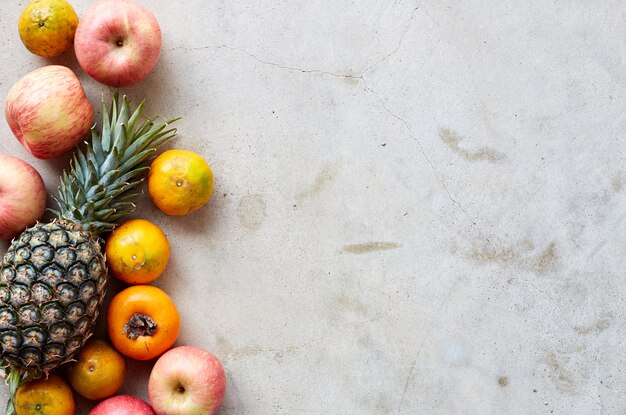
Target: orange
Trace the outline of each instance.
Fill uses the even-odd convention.
[[[125,359],[114,347],[104,340],[90,340],[80,351],[76,357],[76,361],[72,362],[68,368],[68,375],[70,383],[76,392],[88,399],[93,400],[99,400],[113,395],[123,386],[127,370],[127,364]]]
[[[195,211],[207,203],[211,196],[213,185],[213,173],[207,162],[199,155],[193,152],[185,150],[167,150],[153,161],[148,174],[148,191],[155,205],[166,214],[176,216],[183,216]]]
[[[107,313],[107,330],[110,338],[116,349],[126,356],[138,360],[147,360],[157,357],[170,348],[177,339],[180,328],[180,318],[175,304],[167,294],[157,287],[146,285],[134,285],[118,293],[111,301]]]
[[[75,410],[75,403],[72,391],[70,387],[60,376],[52,374],[47,379],[43,378],[38,380],[29,381],[18,388],[15,395],[15,407],[17,415],[73,415]]]
[[[64,0],[32,0],[26,6],[19,18],[18,27],[20,38],[28,50],[37,55],[44,57],[52,57],[57,56],[69,50],[73,44],[75,32],[79,21],[76,13],[70,4]]]
[[[106,241],[105,248],[106,257],[110,272],[117,278],[129,284],[143,284],[151,282],[160,276],[166,268],[170,254],[170,247],[167,237],[159,227],[151,222],[143,219],[131,219],[116,228]]]

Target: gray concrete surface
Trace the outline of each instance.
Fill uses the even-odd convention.
[[[195,151],[207,158],[217,176],[211,205],[187,218],[167,218],[144,197],[135,215],[154,221],[164,229],[172,243],[172,259],[164,276],[154,283],[172,295],[184,321],[178,343],[205,347],[223,360],[229,385],[220,414],[616,414],[625,413],[624,333],[626,215],[625,102],[626,5],[621,1],[459,0],[167,1],[149,1],[165,35],[162,56],[154,72],[142,84],[121,90],[135,98],[148,97],[148,113],[185,116],[178,124],[180,138],[171,146]],[[16,20],[26,1],[0,3],[0,93],[3,97],[16,78],[43,64],[62,63],[77,71],[95,105],[108,90],[88,78],[71,55],[47,61],[27,53],[17,37]],[[2,122],[0,149],[31,161],[44,175],[48,190],[53,193],[68,159],[46,162],[29,158]],[[132,373],[122,391],[147,398],[146,380],[152,363],[131,362]],[[80,15],[92,2],[74,0]],[[79,413],[86,413],[91,404],[80,399]]]

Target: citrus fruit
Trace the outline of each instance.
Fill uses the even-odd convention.
[[[148,174],[148,191],[154,203],[160,210],[169,215],[178,216],[186,215],[198,209],[209,201],[213,186],[213,173],[207,162],[199,155],[193,152],[185,150],[168,150],[161,154],[153,161]]]
[[[75,403],[72,391],[70,387],[60,376],[52,374],[45,378],[31,381],[22,385],[17,389],[14,402],[17,415],[74,415]]]
[[[170,254],[170,247],[167,237],[158,226],[145,219],[132,219],[125,222],[113,231],[107,240],[105,246],[105,253],[110,272],[117,278],[129,284],[146,284],[158,278],[166,268]]]
[[[99,400],[113,395],[123,386],[127,369],[127,364],[125,358],[110,344],[103,340],[90,340],[80,351],[76,357],[76,361],[71,363],[68,368],[68,376],[70,383],[76,392],[88,399],[93,400]]]
[[[20,38],[28,50],[37,55],[44,57],[52,57],[57,56],[69,50],[73,44],[75,31],[78,25],[78,16],[70,4],[65,0],[32,0],[26,6],[19,18],[18,27]]]
[[[164,291],[156,287],[148,285],[135,285],[125,289],[117,294],[110,302],[107,312],[107,330],[111,341],[117,350],[126,356],[138,360],[147,360],[157,357],[170,348],[175,342],[178,336],[180,328],[180,316],[174,303]]]

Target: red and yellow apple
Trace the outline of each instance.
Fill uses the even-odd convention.
[[[94,113],[93,106],[86,96],[82,85],[72,70],[64,66],[56,65],[49,65],[34,70],[17,81],[8,92],[4,105],[5,116],[11,130],[22,145],[34,156],[41,159],[49,159],[57,157],[70,151],[87,135],[92,125]]]
[[[161,50],[162,40],[160,27],[153,13],[144,6],[132,0],[98,0],[82,17],[78,25],[75,36],[74,45],[75,54],[81,67],[92,77],[97,81],[106,85],[117,87],[132,85],[144,79],[157,63]]]
[[[41,176],[36,169],[26,162],[16,157],[5,154],[0,154],[0,240],[10,239],[28,227],[35,224],[43,215],[46,204],[46,189]]]
[[[148,403],[136,397],[129,395],[118,395],[102,401],[89,412],[89,415],[156,415],[154,411]]]
[[[152,369],[148,383],[149,400],[157,415],[171,415],[202,414],[211,415],[215,413],[223,400],[226,386],[226,380],[224,370],[219,360],[211,353],[195,346],[179,346],[168,351],[159,358]]]

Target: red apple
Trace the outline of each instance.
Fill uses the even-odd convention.
[[[74,45],[75,53],[79,63],[84,70],[98,82],[115,87],[128,86],[139,82],[152,70],[159,58],[162,43],[160,27],[155,17],[146,7],[131,0],[100,0],[91,7],[81,19],[76,31]]]
[[[94,111],[92,104],[87,98],[80,82],[72,70],[64,66],[50,65],[32,71],[17,81],[9,91],[5,101],[5,116],[10,128],[21,144],[34,156],[41,159],[48,159],[57,157],[72,150],[87,134],[92,126]]]
[[[0,239],[10,239],[28,227],[35,224],[43,215],[46,204],[46,189],[41,176],[36,169],[26,162],[16,157],[5,154],[0,154]]]
[[[102,401],[90,411],[88,415],[130,415],[128,414],[137,415],[156,415],[154,411],[148,403],[136,397],[128,395],[118,395]]]
[[[148,383],[149,400],[158,415],[214,414],[220,405],[225,394],[226,380],[224,370],[219,360],[212,354],[200,348],[192,346],[181,346],[169,350],[158,359],[151,372]]]

